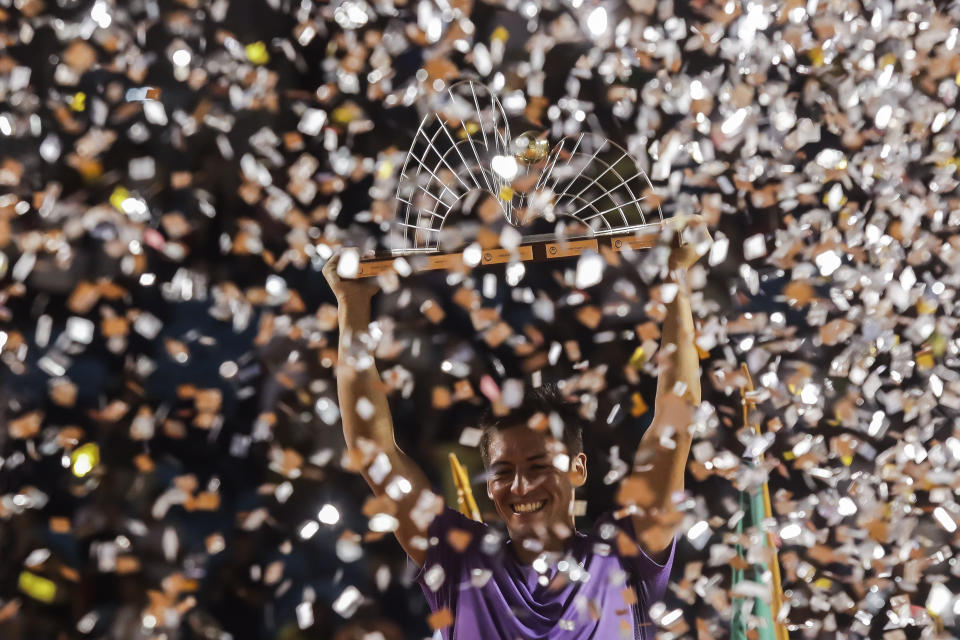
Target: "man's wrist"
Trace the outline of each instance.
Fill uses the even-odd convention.
[[[359,330],[363,331],[367,330],[371,320],[371,300],[338,300],[338,318],[341,329],[348,328],[355,331]]]
[[[671,300],[667,304],[668,308],[674,308],[682,304],[689,304],[690,296],[689,286],[684,273],[676,274],[672,270],[665,282],[669,284],[676,285],[676,290]]]

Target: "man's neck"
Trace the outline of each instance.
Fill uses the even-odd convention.
[[[571,521],[569,527],[571,534],[566,538],[561,538],[556,535],[551,535],[541,546],[532,544],[530,549],[524,543],[525,540],[531,540],[535,542],[540,542],[540,539],[534,536],[526,538],[515,537],[511,536],[511,547],[514,555],[520,564],[525,565],[531,565],[541,553],[548,552],[562,555],[568,548],[576,536],[576,530]]]

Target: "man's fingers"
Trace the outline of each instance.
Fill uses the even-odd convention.
[[[702,215],[696,214],[677,214],[667,219],[667,222],[677,231],[690,227],[695,227],[705,223]]]
[[[335,271],[337,261],[339,257],[335,254],[327,260],[322,269],[323,275],[329,276],[330,273]]]
[[[337,275],[340,280],[353,280],[357,278],[359,272],[360,250],[354,247],[341,247],[337,257],[337,261],[335,265]]]
[[[680,214],[670,217],[665,221],[675,235],[680,237],[682,245],[685,245],[690,242],[696,232],[706,228],[706,222],[702,216],[695,214]]]
[[[324,265],[322,272],[327,281],[332,284],[339,280],[339,276],[337,273],[337,267],[341,256],[342,248],[336,248],[331,256]]]

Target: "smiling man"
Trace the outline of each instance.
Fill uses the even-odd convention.
[[[443,640],[612,639],[653,639],[656,631],[648,615],[649,606],[664,596],[673,561],[677,521],[675,500],[683,490],[684,472],[691,443],[687,428],[692,408],[700,403],[699,361],[694,344],[694,329],[685,271],[699,257],[690,244],[670,253],[670,284],[661,291],[665,306],[654,417],[636,452],[633,471],[621,482],[616,499],[624,508],[603,515],[587,534],[575,529],[575,491],[587,482],[587,459],[581,448],[586,426],[573,405],[551,386],[528,390],[521,405],[503,417],[485,419],[480,447],[487,474],[487,492],[507,530],[507,536],[452,509],[439,507],[424,472],[396,444],[387,398],[372,358],[366,357],[374,282],[343,279],[337,273],[338,255],[330,260],[323,271],[337,298],[341,333],[337,379],[343,428],[349,454],[375,494],[389,503],[397,521],[396,538],[419,569],[416,577],[433,612],[431,620]]]
[[[487,526],[471,520],[449,508],[431,523],[428,533],[433,540],[418,578],[433,611],[456,611],[451,638],[653,638],[653,629],[647,614],[648,606],[662,598],[669,577],[675,543],[671,536],[668,544],[655,550],[637,545],[630,517],[617,521],[612,513],[600,518],[588,534],[577,531],[574,524],[574,492],[587,481],[587,461],[582,449],[583,420],[553,385],[527,391],[523,404],[504,418],[485,422],[480,447],[487,473],[487,492],[510,536],[503,540]],[[445,579],[438,587],[429,576],[441,566]],[[542,430],[529,425],[551,425]]]

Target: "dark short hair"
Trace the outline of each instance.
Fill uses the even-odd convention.
[[[548,417],[555,413],[563,425],[561,441],[565,444],[567,454],[571,459],[583,451],[583,433],[585,422],[577,410],[578,403],[567,400],[554,384],[544,384],[538,387],[526,389],[521,403],[506,415],[500,416],[495,415],[491,408],[487,409],[480,421],[479,428],[483,431],[479,444],[482,462],[485,469],[490,466],[489,445],[494,433],[514,427],[528,425],[531,418],[540,413]]]

